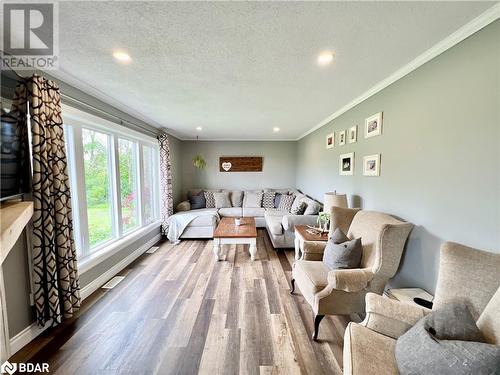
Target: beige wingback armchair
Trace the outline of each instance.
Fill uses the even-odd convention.
[[[413,225],[399,220],[387,214],[371,211],[361,211],[357,209],[348,209],[333,207],[331,214],[330,232],[338,227],[348,234],[349,239],[361,238],[363,251],[360,269],[346,269],[330,270],[321,262],[323,251],[326,246],[326,242],[304,242],[302,258],[294,263],[292,275],[292,294],[296,283],[304,297],[311,306],[315,315],[313,340],[317,340],[321,320],[326,315],[343,315],[365,312],[365,295],[370,291],[381,295],[388,280],[393,277],[398,268],[405,243]]]
[[[454,243],[448,242],[441,247],[439,273],[433,309],[437,309],[450,301],[461,301],[467,304],[477,323],[488,343],[500,345],[500,255],[471,248]],[[352,375],[398,374],[394,353],[396,339],[411,327],[431,310],[400,302],[381,296],[369,293],[366,297],[366,318],[359,324],[351,322],[346,329],[344,339],[344,374]]]

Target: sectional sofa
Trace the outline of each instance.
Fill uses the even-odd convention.
[[[192,211],[190,200],[185,200],[177,205],[176,211],[217,212],[220,217],[254,217],[257,227],[266,228],[274,248],[294,248],[294,225],[315,225],[318,218],[318,212],[323,208],[321,203],[308,197],[295,189],[273,189],[251,190],[202,189],[192,189],[188,191],[188,198],[198,195],[201,191],[218,193],[219,192],[229,192],[231,199],[231,207],[200,208]],[[302,202],[305,209],[304,214],[293,214],[288,210],[283,210],[276,206],[270,207],[269,203],[264,207],[262,201],[259,208],[254,204],[247,204],[246,196],[252,194],[273,192],[277,194],[294,195],[292,207],[298,207]],[[218,216],[200,215],[191,221],[181,236],[180,239],[195,238],[211,238],[218,223]]]

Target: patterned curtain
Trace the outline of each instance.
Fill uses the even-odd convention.
[[[69,319],[80,306],[80,299],[76,255],[73,236],[72,215],[67,163],[61,114],[61,100],[58,86],[53,82],[37,75],[35,75],[17,86],[13,107],[20,113],[25,115],[19,117],[25,123],[20,125],[26,127],[27,106],[29,105],[32,142],[32,193],[34,205],[33,228],[33,276],[36,317],[38,325],[43,326],[48,322],[54,325],[58,324],[64,319]]]
[[[158,137],[160,152],[160,190],[161,212],[161,232],[163,236],[166,236],[168,232],[168,219],[173,213],[173,204],[172,181],[172,177],[170,153],[168,135],[164,133]]]

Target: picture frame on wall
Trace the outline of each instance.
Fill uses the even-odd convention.
[[[341,145],[341,146],[346,144],[346,130],[341,130],[343,131],[339,131],[339,145]]]
[[[372,155],[364,156],[363,161],[363,175],[366,176],[380,176],[380,165],[381,155],[379,154],[376,154]]]
[[[354,154],[352,151],[351,153],[341,154],[339,157],[339,174],[342,175],[353,175],[354,173]]]
[[[383,112],[379,112],[365,119],[365,138],[369,138],[381,135],[382,134],[383,116]]]
[[[326,139],[326,148],[329,149],[334,148],[335,142],[335,134],[333,133],[329,133],[331,134],[327,134]]]
[[[357,126],[351,126],[353,127],[349,128],[348,135],[348,141],[351,145],[351,143],[356,143],[357,141]]]

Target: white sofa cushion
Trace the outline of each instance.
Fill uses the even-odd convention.
[[[243,215],[243,211],[241,207],[231,207],[229,208],[223,208],[219,209],[219,215],[225,217],[242,217]]]
[[[243,207],[243,217],[264,217],[265,213],[265,209],[264,208],[248,207]]]
[[[230,199],[230,194],[227,190],[222,192],[217,192],[213,193],[214,198],[215,202],[215,207],[219,209],[222,208],[227,208],[232,207],[232,205]]]
[[[266,216],[266,224],[270,232],[275,235],[282,235],[283,233],[283,229],[280,216]]]
[[[262,201],[263,193],[261,192],[257,192],[245,191],[244,196],[243,203],[243,207],[246,208],[258,208],[262,207]],[[264,215],[260,215],[258,216],[262,216]]]

